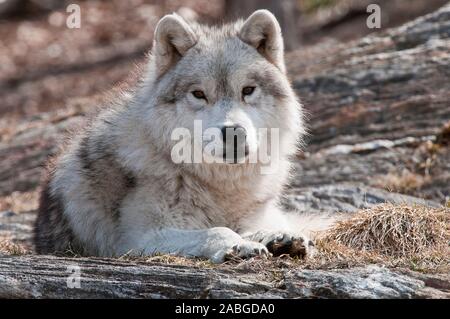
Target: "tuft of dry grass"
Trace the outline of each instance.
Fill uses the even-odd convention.
[[[22,246],[14,243],[5,239],[0,239],[0,254],[13,255],[22,255],[30,253]]]
[[[7,196],[0,197],[0,211],[9,210],[14,211],[12,212],[19,213],[29,211],[37,209],[38,205],[39,195],[39,191],[34,191],[24,192],[20,192],[16,191]]]
[[[397,192],[407,194],[422,187],[427,184],[430,183],[431,179],[429,176],[425,176],[412,172],[405,168],[400,174],[396,173],[389,173],[385,175],[377,177],[374,182],[374,186],[381,187],[389,191],[393,192]]]
[[[151,256],[142,256],[124,255],[118,258],[121,260],[126,260],[147,263],[155,263],[175,265],[184,266],[196,267],[201,268],[213,268],[217,266],[209,261],[209,260],[197,258],[190,258],[168,254],[155,254]]]
[[[308,264],[351,264],[378,263],[395,267],[401,266],[424,271],[450,270],[450,210],[446,208],[433,208],[422,206],[416,206],[383,204],[359,212],[352,218],[338,222],[335,226],[323,233],[318,235],[317,242],[318,254]]]

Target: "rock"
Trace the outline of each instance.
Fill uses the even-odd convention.
[[[450,4],[437,11],[415,20],[399,28],[371,35],[351,44],[312,47],[311,52],[298,51],[289,55],[288,68],[291,72],[295,88],[310,113],[309,122],[311,126],[310,151],[334,145],[360,143],[378,139],[393,140],[408,137],[418,137],[435,135],[446,121],[450,120],[450,110],[447,106],[450,92],[446,89],[449,72]]]
[[[17,215],[12,211],[8,210],[6,211],[1,211],[0,214],[0,218],[7,218],[12,217]]]
[[[26,248],[32,250],[33,224],[36,216],[35,211],[26,212],[18,214],[10,211],[5,214],[0,214],[0,239],[7,239],[17,244],[20,244]]]
[[[442,145],[436,153],[420,145],[436,142],[446,123],[450,122],[450,116],[448,84],[450,72],[450,5],[446,5],[438,11],[410,22],[401,27],[368,36],[349,45],[345,44],[322,45],[292,53],[288,57],[288,68],[291,72],[294,85],[307,110],[311,134],[307,143],[306,156],[299,161],[299,174],[293,185],[313,186],[338,182],[359,182],[379,187],[389,187],[389,185],[380,185],[380,177],[388,174],[401,177],[405,169],[423,180],[414,187],[404,186],[409,194],[435,200],[444,203],[450,198],[450,168],[449,164],[450,146]]]
[[[290,273],[285,279],[286,289],[294,295],[309,298],[356,298],[360,299],[375,298],[446,298],[450,297],[450,293],[433,288],[426,287],[426,277],[421,280],[395,272],[385,268],[371,265],[366,267],[341,270],[324,271],[322,270],[304,270]]]
[[[244,272],[234,269],[195,268],[184,266],[90,258],[59,258],[55,257],[26,255],[17,257],[0,256],[0,298],[215,298],[420,298],[450,298],[449,292],[427,284],[429,276],[420,274],[407,275],[377,266],[372,266],[343,270],[314,270],[284,271],[279,279],[267,278],[254,271]],[[79,287],[71,285],[71,276],[78,270],[81,278]]]
[[[361,27],[366,25],[367,17],[367,9],[370,4],[375,4],[372,0],[341,0],[330,6],[323,6],[313,11],[309,7],[324,4],[321,2],[306,2],[302,3],[306,12],[311,11],[309,14],[304,14],[300,20],[300,31],[302,35],[302,40],[308,44],[320,42],[325,37],[336,39],[344,41],[362,37],[377,30]],[[426,13],[433,12],[448,2],[445,0],[430,0],[426,2],[418,0],[398,0],[394,1],[384,0],[377,0],[376,3],[381,9],[381,28],[390,28],[395,27]]]
[[[64,117],[60,118],[59,115],[54,115],[50,118],[43,118],[36,120],[39,124],[35,126],[27,127],[22,131],[19,126],[18,132],[9,140],[0,143],[0,161],[5,164],[0,167],[0,197],[16,191],[27,191],[35,189],[39,184],[47,158],[56,152],[58,144],[63,141],[63,137],[69,128],[73,128],[82,123],[83,119],[80,115],[75,114],[68,118]]]
[[[282,201],[282,203],[287,210],[310,214],[319,213],[354,213],[359,210],[369,208],[375,205],[385,203],[414,205],[415,204],[437,207],[439,204],[432,201],[428,201],[418,198],[382,190],[375,188],[362,185],[346,184],[333,184],[331,185],[324,185],[315,187],[299,188],[295,187],[288,189]]]

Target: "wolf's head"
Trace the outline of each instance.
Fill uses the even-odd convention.
[[[146,75],[143,98],[149,101],[142,117],[146,122],[153,137],[161,142],[162,151],[172,155],[189,152],[188,156],[195,162],[199,160],[193,156],[200,154],[202,164],[214,162],[213,167],[222,167],[232,163],[244,163],[240,165],[230,165],[236,168],[252,164],[261,164],[260,152],[263,148],[269,157],[273,155],[274,143],[278,143],[279,156],[284,158],[296,152],[298,139],[304,133],[301,108],[286,76],[283,42],[280,27],[275,17],[268,10],[260,10],[253,13],[247,20],[220,27],[210,27],[187,22],[177,15],[173,14],[163,17],[156,27],[151,59]]]

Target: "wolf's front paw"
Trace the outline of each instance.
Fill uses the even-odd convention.
[[[221,263],[227,260],[235,258],[239,258],[244,259],[252,257],[259,256],[263,258],[267,258],[269,256],[269,252],[266,246],[260,243],[247,240],[244,240],[228,249],[223,249],[214,254],[211,258],[211,261],[215,263]]]
[[[286,254],[292,257],[296,257],[303,258],[309,257],[313,254],[314,250],[314,243],[305,236],[286,232],[265,232],[259,235],[258,241],[263,244],[268,248],[269,252],[273,254],[273,256],[278,256]]]

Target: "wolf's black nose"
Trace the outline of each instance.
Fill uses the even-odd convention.
[[[232,140],[234,140],[234,143],[237,144],[237,139],[242,137],[242,141],[245,141],[246,134],[246,130],[242,126],[238,125],[234,126],[225,126],[221,129],[223,141],[226,145],[227,141],[227,138],[231,140],[228,140],[229,143],[232,143]]]
[[[242,156],[247,156],[249,153],[248,146],[246,142],[246,132],[245,128],[239,125],[233,126],[225,126],[221,128],[221,129],[225,152],[224,152],[223,156],[229,158],[233,158],[235,159]]]

